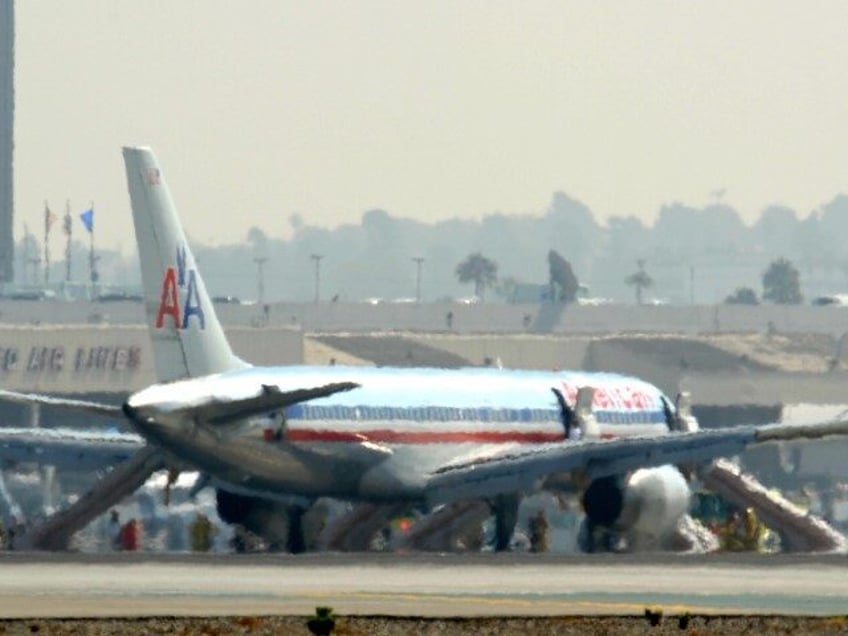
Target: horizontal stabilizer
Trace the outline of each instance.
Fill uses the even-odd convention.
[[[4,401],[22,404],[38,404],[46,406],[62,408],[84,412],[96,415],[123,419],[123,413],[120,406],[82,400],[55,397],[41,394],[23,393],[5,390],[0,390],[0,401]]]
[[[220,400],[188,408],[197,421],[206,422],[212,424],[225,424],[253,416],[263,415],[275,410],[284,408],[297,403],[325,397],[338,393],[358,388],[359,384],[352,382],[339,382],[323,385],[318,387],[285,391],[274,385],[262,385],[258,396],[240,399],[228,400]]]

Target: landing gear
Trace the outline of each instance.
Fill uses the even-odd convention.
[[[495,517],[495,536],[494,551],[499,552],[508,551],[517,521],[520,498],[517,494],[506,494],[497,496],[489,504]]]
[[[303,516],[305,509],[301,506],[289,505],[261,498],[245,496],[218,489],[216,493],[217,509],[220,518],[227,523],[239,525],[263,540],[270,552],[280,552],[301,553],[306,551],[307,544],[303,528]]]
[[[288,553],[298,554],[306,552],[306,542],[303,525],[303,517],[305,510],[297,506],[291,506],[288,510],[288,526],[287,549]]]
[[[607,527],[594,523],[587,517],[582,521],[578,531],[577,542],[578,550],[585,553],[620,552],[620,538],[617,533]]]

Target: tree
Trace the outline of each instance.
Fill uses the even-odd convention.
[[[748,287],[740,287],[735,290],[733,294],[727,296],[724,302],[726,304],[758,305],[759,301],[755,291]]]
[[[479,252],[475,252],[467,257],[465,261],[461,262],[456,268],[455,272],[458,279],[461,283],[474,282],[474,295],[481,299],[486,288],[491,286],[497,281],[497,264],[484,256]]]
[[[558,287],[559,292],[556,296],[560,302],[566,303],[575,302],[579,288],[579,282],[569,262],[554,250],[549,250],[548,257],[550,276],[550,283],[552,287]]]
[[[752,239],[755,245],[761,246],[764,251],[774,253],[798,252],[800,223],[794,210],[784,206],[773,205],[764,210],[751,229]]]
[[[496,294],[510,302],[513,301],[516,288],[520,282],[517,279],[511,276],[507,276],[499,279],[494,288]]]
[[[602,241],[603,234],[591,211],[586,205],[564,193],[558,191],[553,193],[551,202],[545,214],[536,225],[533,232],[536,237],[536,241],[550,244],[551,238],[568,239],[570,260],[581,270],[585,270],[592,255]]]
[[[707,251],[723,253],[732,253],[738,250],[748,229],[734,209],[724,204],[709,205],[704,208],[695,208],[679,203],[673,203],[662,207],[653,228],[653,237],[674,237],[672,248],[680,255]]]
[[[779,304],[800,304],[803,299],[800,290],[800,279],[799,272],[788,259],[781,257],[771,263],[763,275],[762,279],[763,287],[763,299]]]
[[[625,279],[625,283],[635,288],[636,301],[640,306],[642,303],[642,292],[653,285],[653,279],[649,276],[645,270],[645,260],[642,259],[637,260],[638,270]]]
[[[636,257],[641,246],[649,244],[651,239],[651,231],[645,227],[641,220],[633,216],[626,217],[612,217],[607,220],[607,229],[606,234],[608,238],[605,261],[614,260],[624,261]]]
[[[252,246],[254,251],[262,253],[263,255],[267,253],[269,240],[267,236],[263,230],[256,226],[252,226],[248,231],[247,236],[247,240]]]
[[[305,226],[305,222],[301,214],[297,213],[293,213],[288,217],[289,224],[293,231],[296,232],[303,228]]]

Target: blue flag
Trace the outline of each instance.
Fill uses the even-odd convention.
[[[91,208],[80,214],[81,221],[89,233],[93,233],[93,213],[94,215],[93,208]]]

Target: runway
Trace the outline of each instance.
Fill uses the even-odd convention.
[[[740,555],[681,556],[677,555],[624,556],[606,555],[571,557],[540,555],[461,555],[325,554],[294,556],[260,555],[243,556],[115,554],[110,555],[40,554],[0,554],[0,618],[147,616],[199,616],[311,614],[317,605],[331,605],[339,614],[408,616],[609,615],[641,614],[646,606],[661,606],[668,613],[843,615],[848,601],[848,559],[844,556]]]

